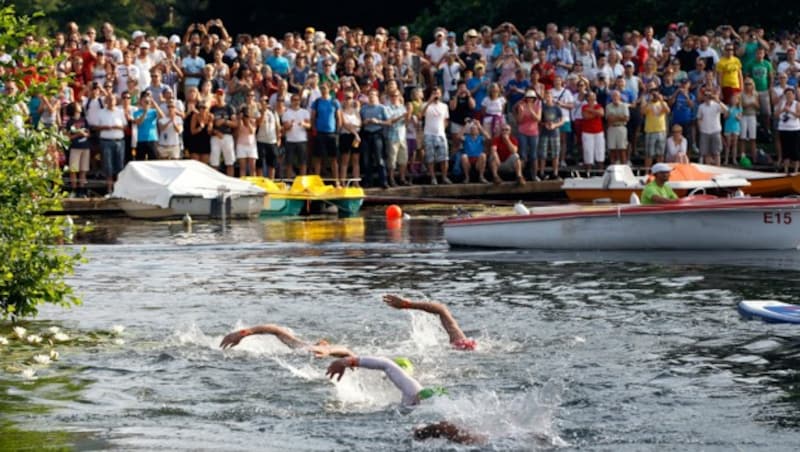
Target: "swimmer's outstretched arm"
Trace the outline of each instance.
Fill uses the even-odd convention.
[[[299,348],[306,347],[308,344],[300,340],[285,328],[272,324],[264,324],[231,332],[223,338],[220,344],[220,348],[227,349],[236,346],[245,337],[257,334],[271,334],[275,336],[286,345],[291,348]]]
[[[313,353],[318,359],[323,357],[330,356],[338,358],[344,358],[357,356],[353,352],[345,347],[341,346],[333,345],[324,345],[319,344],[307,346],[307,349]]]
[[[446,331],[452,343],[462,340],[466,340],[466,336],[460,328],[449,310],[444,304],[433,302],[415,302],[392,294],[388,294],[383,296],[383,301],[388,305],[397,309],[414,309],[438,315],[443,327]]]
[[[359,367],[377,370],[382,370],[393,384],[402,392],[402,403],[405,405],[415,405],[419,403],[418,395],[422,388],[421,384],[409,375],[393,361],[387,358],[379,357],[361,357],[354,356],[346,358],[341,358],[334,361],[329,365],[326,375],[333,380],[336,376],[337,381],[340,381],[347,368],[352,368]]]

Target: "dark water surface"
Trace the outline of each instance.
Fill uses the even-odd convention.
[[[413,219],[398,229],[388,229],[378,213],[365,212],[365,219],[237,222],[223,235],[216,224],[196,223],[192,234],[185,234],[177,223],[134,222],[122,219],[98,220],[96,235],[111,244],[87,244],[88,263],[81,266],[72,282],[85,303],[69,311],[47,306],[37,321],[24,325],[33,333],[55,325],[75,339],[55,346],[61,356],[55,364],[39,365],[9,353],[14,344],[0,346],[0,359],[13,364],[0,374],[0,427],[16,446],[60,445],[82,449],[149,450],[406,450],[471,449],[438,441],[414,443],[409,432],[416,425],[445,418],[491,437],[484,450],[797,450],[800,439],[800,327],[741,321],[735,309],[738,300],[757,298],[796,300],[800,253],[567,253],[515,251],[449,250],[436,219]],[[230,352],[218,349],[221,336],[235,328],[266,322],[286,325],[307,341],[325,337],[365,355],[406,356],[415,363],[415,377],[425,385],[446,385],[450,396],[427,401],[412,412],[398,408],[400,395],[380,373],[360,368],[335,385],[325,378],[326,360],[291,351],[271,337],[249,337]],[[389,309],[380,300],[388,292],[448,303],[466,333],[480,342],[477,352],[453,352],[437,320],[429,315]],[[125,327],[121,335],[108,334],[115,326]],[[21,374],[26,367],[37,371],[33,376]]]

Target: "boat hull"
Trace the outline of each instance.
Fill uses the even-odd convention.
[[[183,196],[173,196],[170,200],[169,207],[165,208],[158,206],[125,199],[118,199],[117,203],[130,217],[140,219],[150,219],[157,220],[162,219],[181,218],[187,213],[193,218],[218,218],[221,214],[221,207],[219,199]],[[258,216],[262,208],[264,194],[252,196],[244,196],[228,199],[225,215],[229,218],[253,218]]]
[[[722,250],[741,249],[797,249],[800,243],[800,200],[772,200],[751,198],[700,202],[682,205],[644,206],[619,205],[615,206],[575,206],[552,210],[543,209],[532,214],[447,220],[444,224],[445,238],[451,246],[579,250],[692,249]]]

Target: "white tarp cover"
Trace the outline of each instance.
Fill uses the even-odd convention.
[[[171,196],[195,196],[209,199],[219,197],[219,187],[223,186],[230,190],[230,197],[264,194],[264,190],[251,183],[224,175],[201,162],[193,160],[180,160],[176,161],[165,160],[161,161],[133,161],[128,163],[120,173],[114,187],[112,197],[135,201],[145,204],[155,205],[165,208],[169,208]]]

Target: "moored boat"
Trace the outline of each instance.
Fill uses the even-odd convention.
[[[755,196],[770,196],[774,197],[800,194],[800,173],[796,174],[790,174],[771,172],[756,171],[730,167],[724,167],[701,164],[693,164],[700,170],[710,174],[727,174],[747,179],[751,185],[741,188],[744,193]]]
[[[620,204],[616,205],[569,205],[535,208],[528,214],[450,219],[444,222],[445,238],[451,246],[580,250],[681,249],[797,249],[800,244],[800,199],[732,198],[717,198],[709,196],[688,197],[677,204],[649,205]]]
[[[327,183],[318,175],[296,176],[290,185],[282,181],[276,181],[262,177],[246,177],[245,180],[265,190],[267,194],[261,212],[261,216],[295,216],[304,213],[323,213],[333,210],[340,216],[352,216],[357,214],[362,206],[365,195],[363,188],[351,184],[356,180],[346,180],[344,186],[338,187]]]
[[[200,162],[192,160],[130,161],[119,175],[111,197],[131,218],[157,219],[180,218],[187,214],[194,218],[217,217],[224,215],[229,218],[252,218],[259,215],[265,193],[264,190],[240,179],[229,177]]]
[[[632,193],[640,195],[648,181],[648,176],[635,176],[631,168],[627,165],[610,165],[602,176],[597,176],[586,178],[565,178],[562,188],[566,193],[569,200],[575,202],[592,202],[599,199],[604,199],[614,202],[628,202]],[[726,173],[715,174],[703,171],[693,164],[670,164],[673,170],[668,183],[679,196],[685,196],[695,191],[706,193],[718,194],[746,187],[750,184],[746,178]]]

